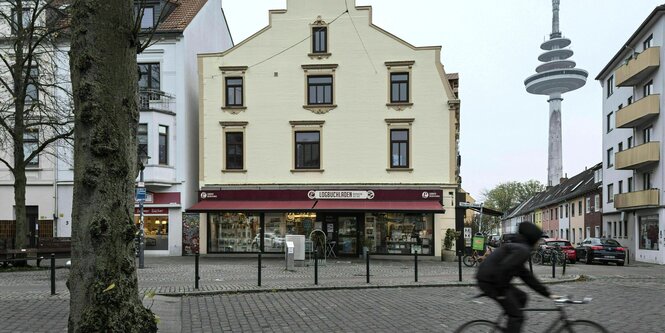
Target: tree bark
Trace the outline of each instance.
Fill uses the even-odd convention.
[[[156,332],[156,320],[151,311],[143,307],[138,292],[133,240],[137,230],[133,220],[135,179],[137,174],[137,149],[136,134],[139,116],[138,112],[136,47],[132,32],[133,26],[133,0],[75,0],[72,6],[72,35],[70,61],[75,107],[74,193],[72,243],[72,267],[68,283],[70,294],[69,332]]]

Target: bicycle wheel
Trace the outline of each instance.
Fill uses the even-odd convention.
[[[609,333],[606,329],[599,324],[592,321],[584,320],[575,320],[570,322],[559,329],[556,333]]]
[[[558,266],[559,265],[563,265],[563,264],[566,259],[566,254],[562,252],[557,252],[556,258]]]
[[[476,260],[475,257],[466,255],[468,256],[464,256],[462,260],[465,266],[466,265],[468,267],[472,267],[476,264]]]
[[[471,321],[466,323],[457,329],[454,333],[499,333],[503,331],[495,322],[484,320],[477,320]]]
[[[543,258],[541,254],[539,253],[535,253],[531,256],[532,264],[537,265],[542,263]]]

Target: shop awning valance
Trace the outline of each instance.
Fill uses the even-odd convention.
[[[437,212],[442,213],[446,211],[439,202],[435,200],[409,201],[384,201],[362,200],[318,200],[314,208],[315,211],[376,211],[399,212],[405,212],[409,211],[416,212]]]
[[[272,201],[250,200],[209,200],[199,202],[187,210],[189,212],[227,211],[311,211],[315,201],[309,200],[294,201],[290,200]]]

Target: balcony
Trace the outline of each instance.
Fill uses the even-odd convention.
[[[139,92],[139,111],[154,111],[167,113],[171,114],[175,114],[175,96],[166,93],[161,91],[150,89],[140,89]]]
[[[659,206],[659,189],[650,189],[648,190],[618,194],[614,195],[614,205],[616,209],[632,209],[640,207],[646,207]]]
[[[651,47],[638,54],[636,57],[630,59],[616,70],[616,86],[621,87],[630,86],[634,86],[642,82],[660,66],[660,47]]]
[[[657,164],[659,161],[660,146],[659,142],[650,142],[619,152],[615,154],[616,159],[615,168],[617,170],[633,170],[643,168],[652,164]]]
[[[654,94],[643,98],[628,106],[618,111],[616,115],[616,128],[631,128],[639,126],[652,121],[659,115],[660,99],[660,94]]]

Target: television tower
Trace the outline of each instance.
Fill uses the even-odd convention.
[[[541,49],[546,51],[537,58],[543,63],[536,68],[536,74],[529,77],[524,81],[525,86],[528,93],[549,96],[549,131],[548,154],[548,181],[547,186],[554,186],[559,184],[562,174],[562,147],[561,110],[562,94],[579,88],[585,85],[588,75],[587,71],[575,68],[576,63],[568,58],[573,57],[573,51],[567,47],[571,44],[571,40],[563,36],[559,29],[559,16],[560,0],[552,0],[553,13],[552,26],[552,32],[549,39],[540,45]]]

